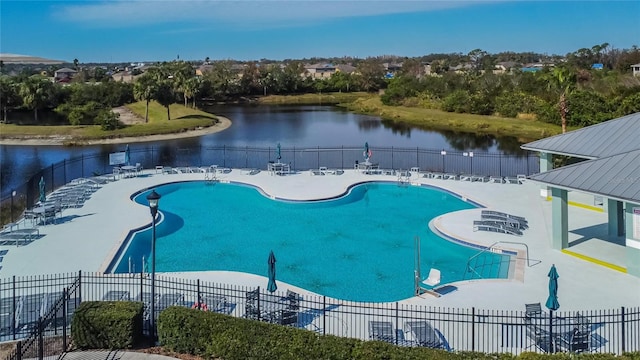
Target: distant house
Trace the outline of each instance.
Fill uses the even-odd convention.
[[[603,64],[601,63],[595,63],[593,64],[592,64],[591,68],[597,70],[603,70]]]
[[[631,65],[631,66],[633,72],[633,76],[640,76],[640,63],[638,64]]]
[[[202,64],[204,65],[200,65],[195,71],[196,76],[203,76],[204,73],[210,71],[212,71],[213,67],[213,65],[207,64]]]
[[[130,71],[121,71],[113,74],[111,76],[114,81],[120,82],[129,83],[133,82],[134,78],[135,78]]]
[[[325,64],[317,63],[319,64],[305,65],[306,76],[310,77],[314,79],[323,79],[330,78],[338,69],[332,64]]]
[[[353,66],[348,64],[339,64],[341,65],[336,65],[336,72],[342,72],[348,74],[354,73],[356,71],[356,67]]]
[[[55,71],[54,74],[54,81],[57,82],[69,82],[74,76],[78,72],[74,70],[69,68],[62,68],[60,69]]]
[[[502,74],[510,72],[512,68],[516,67],[516,62],[500,62],[494,66],[494,68],[492,72],[495,74]]]

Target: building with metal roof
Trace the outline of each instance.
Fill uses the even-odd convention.
[[[624,243],[626,259],[622,259],[628,273],[640,277],[640,112],[629,115],[577,130],[521,145],[523,149],[540,152],[540,173],[531,176],[531,180],[542,184],[541,195],[552,201],[552,247],[561,250],[570,247],[568,240],[568,193],[574,191],[590,194],[597,198],[602,198],[603,209],[608,215],[608,239],[602,240]],[[553,169],[553,155],[569,156],[587,160],[571,165]]]

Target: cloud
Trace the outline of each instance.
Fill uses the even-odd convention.
[[[216,22],[237,28],[272,27],[288,26],[313,22],[317,23],[339,18],[357,17],[431,11],[482,4],[497,1],[481,0],[466,1],[458,0],[439,1],[421,0],[406,1],[339,0],[245,0],[226,1],[222,0],[191,0],[187,1],[171,0],[102,0],[104,1],[78,2],[69,4],[59,3],[54,9],[54,16],[68,21],[99,27],[127,27],[184,22],[204,23],[209,22]]]

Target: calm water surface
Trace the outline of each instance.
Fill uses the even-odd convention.
[[[378,117],[351,113],[333,106],[262,106],[222,105],[205,108],[210,112],[228,117],[234,123],[225,131],[196,138],[180,139],[156,142],[130,143],[131,152],[155,149],[164,152],[176,152],[186,149],[218,145],[272,147],[279,141],[284,148],[295,147],[310,147],[349,146],[360,147],[366,141],[373,147],[415,147],[452,150],[482,151],[498,153],[520,153],[519,144],[516,138],[498,138],[491,136],[462,133],[428,131],[408,126],[393,125],[383,121]],[[3,195],[9,193],[10,189],[22,183],[39,170],[52,164],[69,158],[84,155],[108,157],[109,152],[124,151],[125,143],[79,147],[49,146],[0,146],[0,189]]]

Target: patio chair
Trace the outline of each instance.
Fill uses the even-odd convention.
[[[575,353],[580,353],[590,351],[591,347],[591,343],[590,341],[591,337],[591,333],[585,329],[576,328],[569,340],[568,347],[568,351]]]
[[[298,327],[298,313],[297,311],[287,310],[281,310],[278,323],[281,325]]]
[[[299,304],[302,298],[299,294],[293,291],[287,289],[286,298],[289,302],[288,309],[297,311],[300,307]]]
[[[411,334],[413,338],[420,346],[432,348],[443,348],[444,344],[442,340],[434,328],[428,321],[424,320],[418,321],[409,321],[405,322],[404,327],[405,333]]]
[[[530,319],[534,317],[539,317],[543,314],[541,304],[542,303],[535,303],[525,304],[525,319]]]

